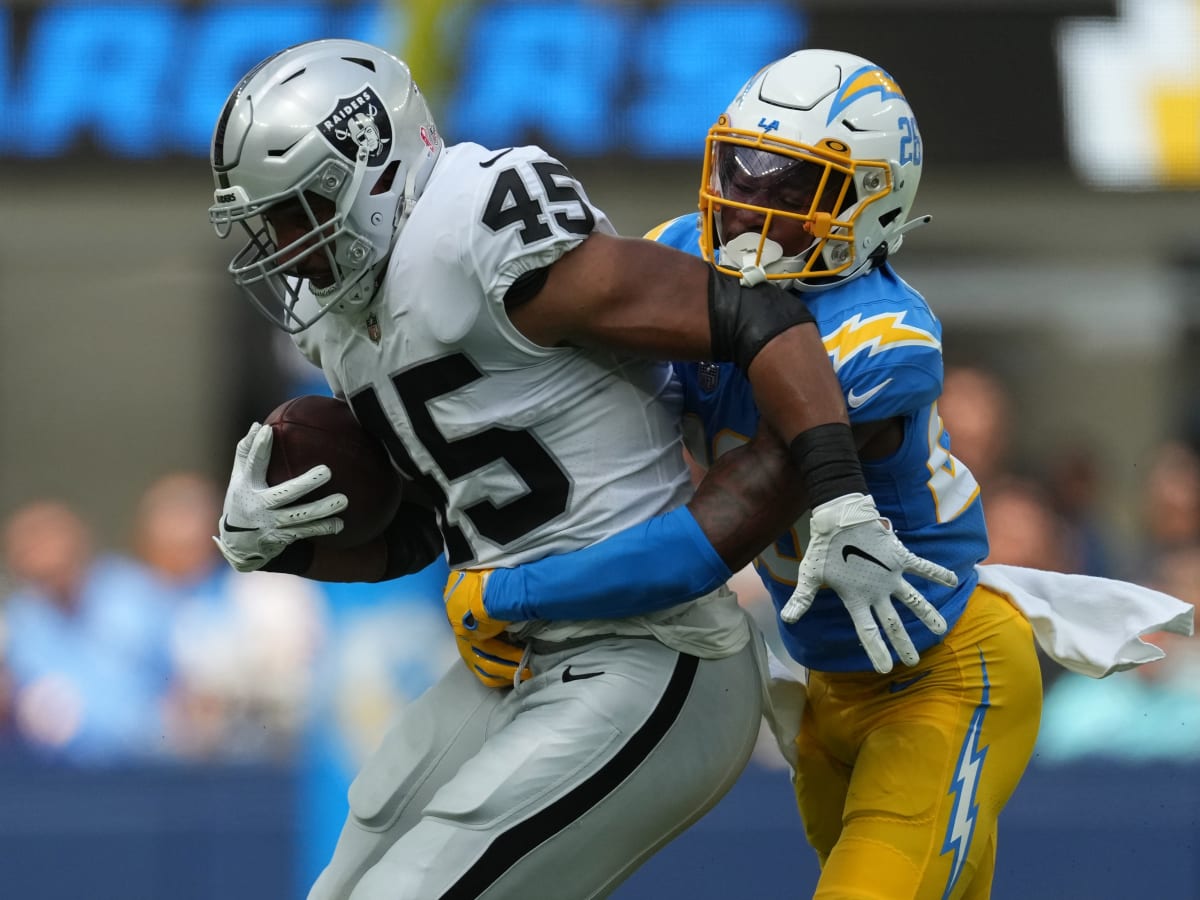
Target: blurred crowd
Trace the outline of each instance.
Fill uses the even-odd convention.
[[[1002,380],[990,373],[969,367],[947,370],[945,392],[939,406],[952,436],[953,453],[970,467],[982,487],[991,551],[987,561],[1127,580],[1167,593],[1195,605],[1200,598],[1200,454],[1184,440],[1167,440],[1150,449],[1136,517],[1136,540],[1120,540],[1099,506],[1105,477],[1098,449],[1083,442],[1032,462],[1014,459],[1011,439],[1014,433],[1013,402]],[[1040,762],[1057,762],[1091,756],[1133,760],[1200,758],[1200,645],[1193,639],[1163,633],[1144,638],[1166,650],[1166,659],[1100,681],[1066,672],[1043,658],[1045,702],[1037,755]]]
[[[0,526],[0,749],[83,765],[165,762],[227,762],[293,759],[304,742],[333,743],[350,768],[370,750],[391,715],[435,680],[458,657],[440,611],[441,567],[385,585],[323,585],[284,575],[235,573],[224,564],[212,540],[223,488],[200,474],[183,472],[158,478],[143,491],[124,551],[100,550],[92,527],[66,503],[47,498],[14,510]],[[1105,473],[1094,448],[1081,444],[1030,467],[1013,457],[1013,398],[1000,378],[978,368],[950,368],[940,406],[957,457],[969,466],[982,487],[994,562],[1136,581],[1193,603],[1200,597],[1200,455],[1184,441],[1168,441],[1154,448],[1144,481],[1137,542],[1117,541],[1099,506]],[[1097,682],[1045,663],[1046,702],[1038,758],[1045,762],[1100,755],[1125,759],[1200,759],[1200,644],[1163,634],[1147,638],[1168,650],[1167,659]],[[770,632],[773,612],[754,576],[743,572],[734,581],[742,599]]]
[[[92,527],[69,505],[53,499],[33,502],[13,512],[2,525],[4,591],[0,599],[0,743],[5,749],[87,766],[161,761],[220,762],[290,760],[315,727],[340,731],[356,758],[381,733],[390,712],[425,689],[457,655],[440,613],[442,576],[389,585],[323,585],[286,575],[234,572],[220,556],[211,536],[221,507],[221,488],[201,474],[171,473],[150,484],[140,498],[126,552],[99,550]]]

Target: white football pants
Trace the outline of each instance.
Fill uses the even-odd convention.
[[[710,660],[682,654],[652,639],[604,637],[572,646],[542,644],[530,659],[535,676],[514,690],[487,689],[462,665],[456,665],[424,695],[404,709],[349,790],[350,812],[332,859],[309,894],[309,900],[433,900],[456,898],[593,898],[606,896],[647,858],[696,821],[730,789],[748,761],[759,731],[765,673],[763,640],[757,633],[732,657]]]

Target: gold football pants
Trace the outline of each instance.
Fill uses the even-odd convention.
[[[1030,624],[1006,599],[984,588],[976,588],[959,621],[941,644],[927,650],[916,667],[895,669],[888,674],[812,672],[798,744],[797,797],[808,840],[818,853],[822,871],[814,900],[978,900],[989,897],[996,851],[997,818],[1016,786],[1032,754],[1040,720],[1043,687]]]

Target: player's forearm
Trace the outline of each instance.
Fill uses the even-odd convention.
[[[719,557],[685,506],[642,522],[587,548],[538,560],[513,569],[493,570],[486,587],[485,604],[490,617],[507,621],[620,618],[662,610],[713,591],[728,579],[732,573]]]
[[[491,573],[485,599],[489,614],[504,620],[607,618],[649,613],[693,599],[714,590],[736,570],[744,566],[800,515],[805,504],[802,490],[796,486],[787,452],[771,435],[761,435],[754,442],[723,455],[707,473],[691,502],[685,507],[641,523],[582,550]]]
[[[799,433],[824,424],[849,424],[841,387],[815,324],[801,324],[783,331],[763,346],[746,369],[760,414],[788,444]]]
[[[433,562],[443,551],[441,536],[433,512],[426,507],[403,502],[392,523],[384,533],[369,542],[354,547],[344,548],[331,547],[319,540],[297,541],[264,567],[264,571],[283,572],[322,582],[376,582],[388,580],[416,572]]]
[[[868,493],[842,397],[841,386],[831,366],[813,316],[804,301],[762,283],[749,289],[734,279],[718,275],[715,270],[710,274],[708,296],[712,346],[716,360],[733,360],[749,377],[763,420],[785,438],[791,460],[813,508],[838,498]]]
[[[331,548],[313,539],[297,541],[263,567],[263,571],[291,574],[322,582],[381,582],[387,563],[387,544],[381,537],[367,543],[349,548]]]
[[[747,372],[768,422],[786,439],[820,424],[848,422],[840,387],[819,334],[803,301],[768,283],[746,288],[734,277],[718,273],[700,259],[651,241],[618,238],[596,233],[552,265],[539,294],[510,312],[513,323],[529,338],[547,346],[563,343],[601,347],[650,358],[677,360],[734,361]]]
[[[867,488],[847,416],[839,382],[831,366],[811,312],[800,299],[776,290],[773,296],[765,283],[749,289],[730,279],[717,277],[714,271],[708,288],[713,347],[718,359],[731,359],[748,375],[763,420],[785,438],[792,462],[814,510],[834,499],[867,494]]]
[[[780,333],[763,346],[746,368],[761,415],[785,440],[791,461],[813,509],[844,496],[869,493],[857,452],[856,441],[848,421],[839,382],[827,358],[816,327],[801,325]],[[821,347],[820,356],[814,351],[814,344]]]
[[[706,473],[688,507],[707,540],[728,568],[734,572],[746,565],[777,537],[791,527],[807,506],[804,490],[799,483],[786,449],[771,435],[761,434],[754,441],[722,455]]]

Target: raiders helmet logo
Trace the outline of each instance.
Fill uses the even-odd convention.
[[[393,136],[392,125],[385,105],[370,85],[365,85],[360,91],[351,97],[339,99],[334,108],[318,125],[319,130],[334,149],[351,161],[355,160],[360,151],[366,151],[368,167],[382,166],[388,156],[389,145]]]

